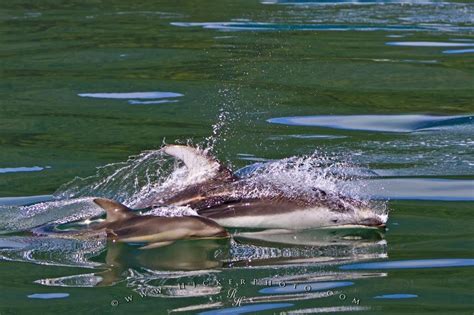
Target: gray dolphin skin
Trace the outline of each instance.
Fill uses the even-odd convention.
[[[162,148],[163,152],[183,161],[188,170],[188,178],[193,184],[169,196],[162,196],[142,201],[140,207],[171,206],[187,206],[197,211],[199,215],[213,220],[224,227],[278,229],[298,230],[323,227],[348,226],[385,227],[387,216],[375,212],[368,203],[337,194],[330,194],[320,190],[316,190],[312,197],[288,197],[278,192],[270,197],[256,198],[251,196],[251,191],[273,188],[261,183],[257,184],[246,178],[239,179],[227,168],[206,152],[189,146],[177,145],[167,145]]]
[[[104,229],[107,233],[109,239],[120,242],[133,243],[148,243],[142,249],[156,248],[168,245],[178,240],[187,239],[220,238],[225,238],[230,236],[225,229],[215,222],[207,218],[196,216],[170,217],[162,217],[146,215],[137,215],[129,208],[115,201],[107,199],[98,198],[93,201],[104,209],[107,213],[105,221],[91,228],[95,230],[100,230]]]

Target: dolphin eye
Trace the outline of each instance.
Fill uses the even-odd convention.
[[[337,223],[339,221],[336,219],[331,219],[332,224],[333,223]]]

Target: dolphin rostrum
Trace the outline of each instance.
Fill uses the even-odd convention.
[[[211,219],[225,227],[279,229],[297,230],[322,227],[355,225],[359,226],[384,227],[387,219],[386,215],[376,213],[369,203],[335,193],[328,193],[320,189],[314,189],[312,196],[289,196],[273,187],[271,183],[256,183],[248,178],[239,178],[205,151],[192,147],[180,145],[166,145],[162,151],[178,159],[182,160],[187,168],[191,184],[180,191],[169,196],[155,196],[154,199],[143,200],[140,206],[144,207],[165,206],[188,206],[196,211],[200,215]],[[268,196],[256,197],[251,193],[260,190],[271,190],[275,192]]]
[[[215,222],[207,218],[196,216],[168,217],[163,217],[147,215],[137,215],[129,208],[115,201],[101,198],[98,198],[93,201],[106,211],[106,220],[92,228],[96,230],[105,230],[109,238],[115,241],[131,243],[149,243],[141,248],[144,249],[154,248],[168,245],[178,240],[184,239],[213,238],[222,238],[230,236],[226,230]]]

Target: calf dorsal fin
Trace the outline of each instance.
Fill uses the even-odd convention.
[[[127,219],[136,216],[132,211],[133,210],[118,202],[113,200],[102,198],[97,198],[92,201],[102,208],[106,211],[106,222],[114,222]]]
[[[189,172],[189,177],[195,177],[201,181],[217,178],[221,180],[233,180],[234,176],[230,170],[224,166],[212,156],[208,155],[206,151],[198,149],[193,147],[181,145],[166,145],[162,150],[167,154],[172,156],[182,161],[183,161]]]

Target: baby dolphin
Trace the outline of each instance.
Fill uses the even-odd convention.
[[[185,239],[220,238],[230,237],[225,229],[215,222],[209,219],[197,216],[169,217],[162,217],[147,215],[137,215],[129,208],[124,205],[109,199],[98,198],[93,201],[106,211],[106,220],[92,228],[96,230],[105,229],[108,237],[114,241],[132,243],[147,243],[149,244],[140,248],[143,249],[155,248],[168,245],[178,240]]]
[[[300,196],[290,195],[273,186],[271,182],[261,181],[256,182],[249,178],[239,178],[217,160],[206,152],[189,146],[177,145],[167,145],[162,148],[163,152],[183,161],[188,170],[188,176],[186,180],[192,184],[177,192],[172,192],[168,195],[156,196],[143,200],[140,204],[143,208],[157,206],[187,206],[195,210],[200,215],[213,220],[224,227],[278,229],[298,230],[324,227],[345,226],[385,227],[387,215],[376,212],[370,203],[352,198],[335,192],[326,192],[321,189],[314,188],[310,195]],[[255,196],[256,191],[271,191],[270,195]]]

